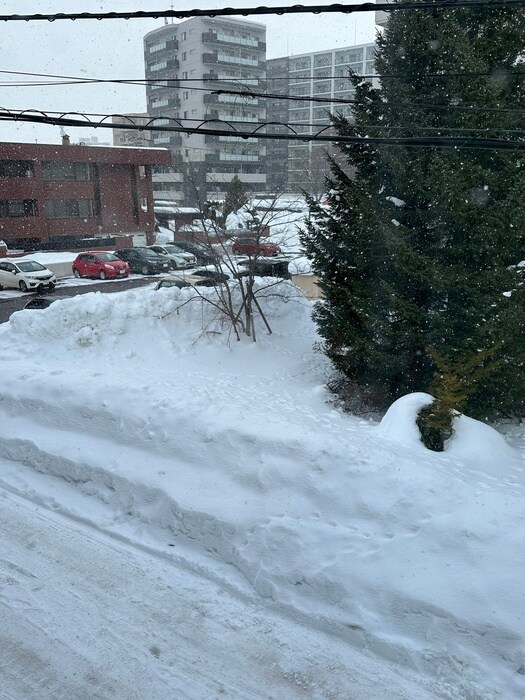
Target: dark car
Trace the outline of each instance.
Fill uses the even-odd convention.
[[[241,277],[247,276],[251,274],[255,276],[274,277],[282,279],[292,279],[288,269],[289,261],[288,259],[271,260],[269,259],[260,258],[256,260],[252,259],[242,263],[239,271],[236,276]]]
[[[256,238],[237,238],[232,246],[232,252],[236,255],[259,256],[274,256],[281,252],[280,247],[276,244],[269,242],[265,242],[261,241]]]
[[[128,264],[132,272],[146,275],[151,274],[156,274],[168,272],[171,268],[171,262],[164,257],[159,255],[147,247],[134,247],[132,248],[125,248],[115,251],[116,256]]]
[[[221,284],[225,282],[230,279],[230,276],[227,274],[218,270],[212,270],[205,268],[200,268],[195,270],[193,274],[200,277],[209,279],[211,283],[216,284]]]
[[[216,252],[212,250],[211,246],[205,244],[197,241],[177,240],[174,244],[179,248],[194,255],[197,259],[198,265],[205,265],[220,263],[221,258]]]
[[[58,299],[55,298],[40,296],[36,296],[30,300],[23,308],[28,310],[35,309],[44,309],[49,307],[53,303]]]
[[[173,287],[183,288],[188,287],[195,287],[199,286],[210,287],[214,285],[213,281],[206,277],[202,277],[198,275],[185,275],[183,274],[179,276],[175,275],[170,275],[161,279],[157,284],[155,288],[156,290]]]

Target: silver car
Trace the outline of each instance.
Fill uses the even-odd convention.
[[[147,247],[151,248],[156,253],[160,255],[165,256],[171,260],[173,269],[188,269],[196,266],[197,262],[196,258],[193,254],[185,252],[173,244],[166,244],[162,245],[152,245]]]

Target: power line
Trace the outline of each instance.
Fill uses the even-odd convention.
[[[215,90],[206,88],[188,87],[188,89],[197,90],[219,95],[226,94],[254,99],[256,98],[320,103],[336,105],[351,105],[368,106],[383,109],[413,109],[446,110],[474,113],[492,113],[521,114],[525,113],[525,108],[497,108],[426,103],[392,103],[376,101],[367,101],[345,98],[326,98],[307,95],[295,95],[275,93],[266,93],[247,90],[227,90],[223,89]],[[0,71],[0,73],[10,73],[61,78],[78,82],[78,84],[99,84],[103,83],[118,84],[132,84],[143,85],[144,80],[81,78],[74,76],[66,76],[49,74],[27,73],[15,71]],[[158,85],[162,87],[171,87],[160,84],[160,80],[164,82],[177,82],[176,89],[183,89],[187,86],[181,83],[188,83],[191,79],[160,79]],[[242,82],[242,78],[237,79],[233,78],[228,83]],[[206,82],[216,82],[214,78]]]
[[[72,80],[79,84],[84,83],[126,83],[142,85],[158,85],[162,87],[169,87],[161,83],[169,83],[214,82],[220,82],[233,83],[247,81],[255,81],[264,83],[270,81],[284,80],[288,81],[293,80],[304,82],[331,79],[347,79],[349,66],[341,65],[347,71],[342,75],[332,74],[320,76],[309,75],[301,77],[290,75],[283,76],[249,77],[229,77],[167,78],[115,78],[111,79],[93,78],[21,71],[0,70],[0,74],[4,74],[39,77],[45,77]],[[408,80],[423,78],[456,78],[491,77],[497,79],[525,75],[525,71],[513,67],[509,68],[502,67],[491,71],[479,72],[449,72],[409,74],[352,74],[356,79],[373,79],[390,78]],[[18,85],[6,81],[5,85]],[[47,85],[44,80],[41,85]]]
[[[0,121],[19,121],[59,126],[104,128],[149,131],[161,131],[185,134],[196,134],[218,136],[235,136],[245,139],[253,138],[310,142],[314,141],[371,147],[383,145],[407,147],[516,151],[525,151],[525,141],[484,138],[442,137],[383,137],[353,136],[336,134],[328,135],[324,134],[325,128],[314,134],[307,134],[289,133],[267,133],[260,130],[269,125],[262,125],[251,131],[241,131],[234,129],[213,129],[203,126],[194,127],[168,126],[159,127],[138,125],[133,123],[108,123],[103,120],[95,123],[62,117],[51,117],[41,110],[38,114],[14,113],[7,110],[0,114]],[[217,123],[229,124],[216,119]]]
[[[88,127],[94,126],[92,121],[87,118],[98,117],[102,119],[115,118],[123,118],[127,120],[125,129],[132,125],[145,131],[152,130],[151,125],[160,120],[170,121],[183,127],[185,123],[196,123],[201,124],[218,123],[227,124],[232,126],[241,124],[253,126],[257,128],[273,126],[291,129],[295,131],[294,127],[327,130],[335,128],[332,123],[325,123],[301,121],[293,122],[268,121],[262,122],[253,121],[249,122],[238,120],[233,117],[227,120],[218,118],[188,118],[174,117],[167,115],[129,115],[82,112],[82,116],[89,120],[84,125]],[[493,127],[480,127],[428,126],[415,125],[411,124],[402,126],[382,125],[361,125],[360,130],[387,132],[397,131],[408,132],[448,132],[478,134],[492,134],[496,133],[525,135],[525,129],[516,129]],[[70,114],[80,114],[76,112],[69,112],[46,110],[45,115],[57,115],[60,119]],[[144,124],[135,124],[132,119],[144,119]],[[161,125],[156,125],[155,131],[164,131]],[[13,112],[4,108],[0,109],[9,113]],[[41,110],[26,110],[35,113]],[[24,114],[24,110],[15,114]],[[231,132],[231,136],[236,136],[235,132]]]
[[[67,20],[144,19],[148,18],[159,19],[165,18],[186,19],[194,17],[251,16],[300,14],[322,14],[331,13],[348,14],[381,11],[390,12],[400,10],[447,10],[459,8],[508,8],[521,7],[525,5],[525,0],[455,0],[452,6],[448,0],[430,0],[422,2],[412,1],[399,2],[394,5],[387,2],[372,3],[370,2],[352,5],[348,4],[316,5],[309,6],[297,5],[273,7],[232,8],[177,10],[118,12],[94,12],[39,14],[16,14],[0,15],[0,21],[52,21]]]

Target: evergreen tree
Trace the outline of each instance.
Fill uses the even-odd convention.
[[[410,391],[436,387],[434,356],[447,358],[448,367],[474,366],[478,357],[483,369],[465,390],[464,411],[477,416],[522,411],[525,406],[525,294],[517,265],[525,256],[525,158],[523,152],[478,149],[344,145],[342,150],[355,175],[353,182],[334,161],[328,185],[332,192],[329,208],[310,203],[311,217],[303,238],[326,298],[314,311],[326,352],[351,380],[382,391],[390,400]],[[519,138],[525,104],[525,11],[521,8],[449,8],[445,9],[391,12],[386,30],[378,39],[375,70],[383,77],[377,89],[353,76],[357,102],[354,122],[335,115],[334,124],[340,134],[393,137],[414,136],[460,136],[466,138]]]
[[[242,183],[238,175],[235,175],[230,182],[227,189],[225,199],[223,206],[223,215],[224,221],[231,212],[237,211],[243,207],[248,202],[248,198],[246,194]]]

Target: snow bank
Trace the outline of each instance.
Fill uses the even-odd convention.
[[[19,464],[9,477],[16,487],[79,517],[96,518],[96,502],[111,506],[114,522],[99,522],[100,528],[122,527],[123,520],[134,533],[143,522],[165,529],[177,548],[230,568],[251,584],[254,596],[266,598],[289,613],[374,654],[411,666],[450,687],[450,698],[493,698],[503,688],[505,698],[522,698],[525,688],[524,624],[519,613],[523,596],[521,552],[525,529],[522,509],[524,490],[523,454],[512,448],[493,430],[463,416],[445,453],[427,452],[418,438],[414,415],[432,398],[425,394],[408,395],[392,406],[378,426],[335,410],[326,402],[327,361],[311,349],[316,339],[309,302],[288,292],[294,287],[284,282],[261,300],[274,332],[269,336],[258,318],[258,344],[234,340],[214,306],[216,290],[205,288],[203,300],[192,289],[135,290],[109,295],[96,293],[59,301],[44,311],[15,313],[0,329],[3,381],[0,390],[0,457]],[[84,513],[75,498],[62,498],[52,479],[93,498],[93,513]],[[47,475],[49,491],[36,496],[31,474]]]

